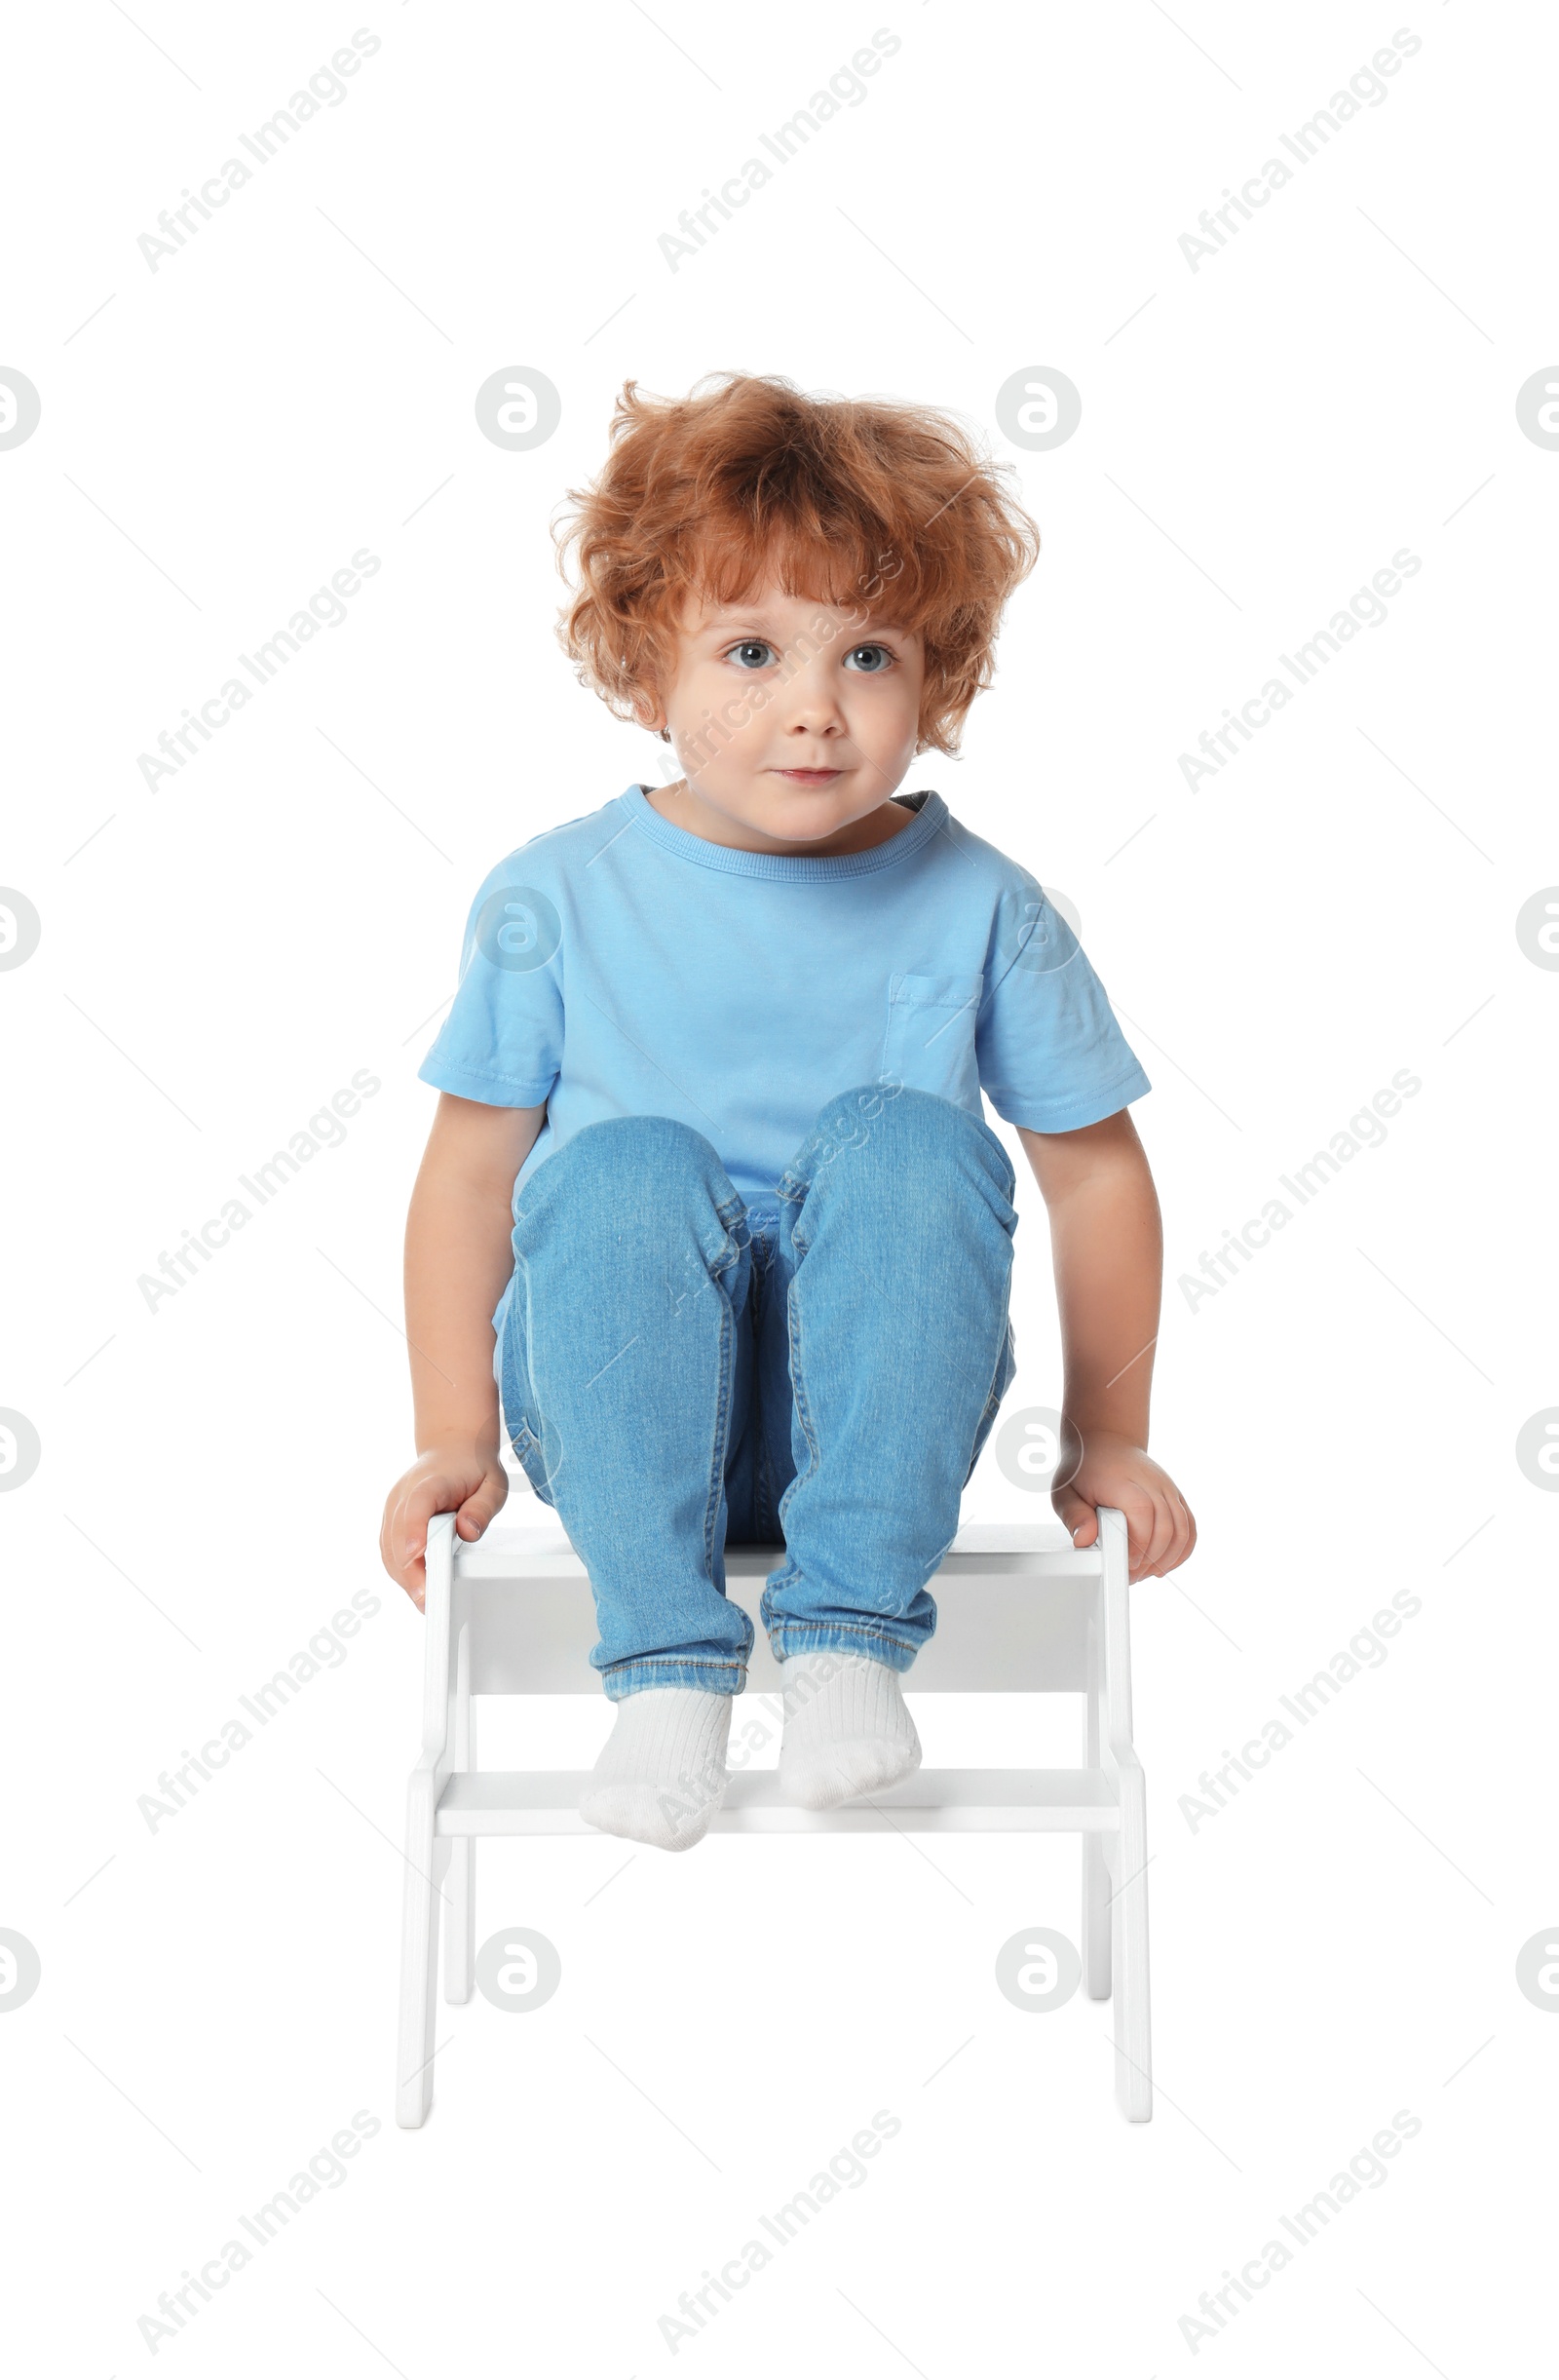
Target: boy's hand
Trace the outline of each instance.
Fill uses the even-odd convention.
[[[468,1445],[431,1446],[389,1491],[381,1528],[380,1549],[384,1566],[421,1612],[425,1603],[426,1580],[425,1549],[429,1522],[437,1513],[454,1512],[456,1533],[467,1542],[479,1537],[502,1507],[508,1495],[508,1478],[495,1452],[484,1453]]]
[[[1084,1440],[1082,1461],[1069,1482],[1052,1490],[1052,1506],[1080,1548],[1093,1546],[1098,1536],[1097,1506],[1120,1508],[1128,1523],[1129,1577],[1143,1579],[1166,1575],[1187,1559],[1198,1542],[1195,1519],[1174,1482],[1142,1447],[1116,1434],[1096,1431]]]

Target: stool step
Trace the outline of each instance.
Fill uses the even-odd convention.
[[[1117,1831],[1121,1814],[1110,1781],[1102,1772],[1085,1770],[922,1769],[913,1777],[863,1801],[818,1813],[781,1801],[778,1774],[772,1770],[734,1775],[710,1823],[710,1832],[823,1833],[833,1831],[1052,1831],[1097,1833]],[[435,1828],[438,1835],[595,1835],[577,1809],[590,1773],[555,1771],[479,1771],[450,1776],[438,1803]]]

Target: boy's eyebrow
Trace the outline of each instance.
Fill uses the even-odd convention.
[[[777,626],[774,615],[762,604],[725,606],[710,614],[695,633],[701,635],[728,633],[739,625],[771,630]],[[899,622],[888,616],[875,614],[868,610],[858,624],[860,628],[908,634],[912,633]],[[850,606],[836,607],[848,611]]]

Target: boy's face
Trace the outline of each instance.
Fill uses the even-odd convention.
[[[767,589],[746,603],[722,608],[690,598],[680,623],[672,680],[651,724],[667,725],[685,781],[649,793],[660,814],[706,839],[741,849],[828,856],[866,849],[908,822],[902,810],[883,810],[915,755],[925,665],[923,639],[861,608],[837,607]]]

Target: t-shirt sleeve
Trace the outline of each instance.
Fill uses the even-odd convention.
[[[1028,871],[1014,870],[1002,889],[987,963],[987,985],[975,1033],[980,1084],[1000,1116],[1018,1127],[1043,1132],[1068,1132],[1103,1120],[1150,1091],[1151,1084],[1116,1020],[1106,993],[1070,927]]]
[[[523,848],[494,868],[477,891],[465,928],[458,986],[451,1007],[418,1074],[421,1080],[468,1099],[500,1106],[536,1107],[546,1102],[557,1080],[563,1054],[562,930],[557,907],[546,890],[529,880],[536,871]]]

